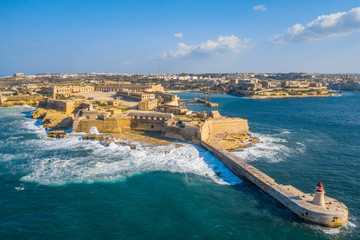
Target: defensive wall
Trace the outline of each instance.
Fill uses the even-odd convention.
[[[104,133],[125,132],[131,130],[150,132],[156,132],[160,133],[164,136],[170,138],[188,142],[195,144],[200,144],[201,140],[213,137],[224,138],[227,134],[231,134],[235,133],[244,135],[248,134],[248,124],[246,119],[238,118],[232,118],[224,117],[211,113],[210,115],[204,122],[200,123],[187,118],[175,118],[172,113],[167,113],[148,111],[131,111],[126,115],[114,116],[110,117],[101,112],[91,111],[84,111],[74,118],[74,132],[89,132],[92,126],[97,127],[99,132]],[[115,120],[113,119],[117,119],[117,125]]]
[[[80,119],[78,123],[74,128],[73,132],[82,132],[89,133],[92,127],[96,127],[99,132],[102,133],[120,133],[122,132],[118,121],[117,118],[113,117],[109,117],[102,120],[98,119],[93,120],[87,119],[88,120],[82,119]]]
[[[231,118],[218,116],[214,116],[212,115],[211,117],[207,119],[201,127],[201,140],[205,140],[211,137],[218,138],[223,138],[228,134],[248,134],[249,127],[248,126],[248,122],[246,119],[238,118]]]
[[[132,111],[127,115],[131,117],[131,129],[136,130],[154,132],[161,132],[163,131],[165,126],[165,122],[169,120],[170,119],[174,118],[173,114],[166,113],[162,113],[146,111]]]
[[[39,104],[39,108],[50,109],[51,109],[67,113],[71,113],[73,112],[75,108],[74,106],[74,102],[70,100],[61,100],[51,99],[47,99],[43,101],[40,101]]]

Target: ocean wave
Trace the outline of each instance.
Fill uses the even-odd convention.
[[[16,158],[16,155],[7,153],[6,154],[0,153],[0,162],[5,162],[10,161],[15,158]]]
[[[81,134],[71,135],[69,137],[61,139],[52,139],[47,137],[45,129],[41,126],[41,120],[37,120],[30,118],[17,118],[25,114],[18,109],[25,110],[31,109],[26,107],[19,107],[11,110],[6,109],[6,112],[17,120],[9,124],[10,128],[17,129],[16,136],[10,136],[5,140],[8,147],[16,142],[21,141],[20,147],[27,150],[23,152],[19,151],[15,154],[2,156],[3,161],[10,161],[16,158],[25,161],[23,168],[22,181],[29,181],[47,185],[58,185],[70,183],[85,183],[115,181],[120,181],[135,174],[157,171],[164,171],[178,173],[190,173],[209,178],[215,182],[221,184],[235,184],[243,182],[237,177],[216,158],[205,150],[197,146],[185,143],[181,143],[182,147],[177,148],[175,144],[167,146],[157,146],[141,143],[131,143],[136,145],[136,150],[130,149],[130,146],[113,144],[107,147],[96,141],[81,141]],[[30,136],[23,139],[18,139],[19,134],[28,134],[30,133],[36,133],[36,138]],[[220,176],[214,176],[220,172]]]
[[[186,143],[181,143],[182,147],[178,147],[174,144],[167,146],[155,146],[147,144],[137,143],[131,143],[136,145],[136,150],[130,149],[130,146],[118,145],[113,143],[106,147],[96,141],[82,141],[79,137],[71,136],[67,138],[58,140],[52,139],[33,139],[29,141],[31,145],[41,147],[36,151],[48,151],[64,149],[75,152],[71,157],[56,156],[32,159],[28,163],[29,172],[20,179],[23,181],[28,181],[46,185],[60,185],[70,183],[82,183],[105,182],[121,181],[133,175],[149,172],[162,171],[177,173],[190,173],[209,178],[215,182],[221,184],[236,184],[242,182],[214,156],[202,148]],[[222,173],[218,176],[214,176],[218,172]]]
[[[274,163],[284,161],[288,157],[293,154],[297,154],[305,152],[306,148],[304,144],[300,142],[290,145],[287,139],[291,134],[289,130],[282,129],[279,133],[273,134],[269,134],[251,133],[252,135],[260,140],[260,142],[253,145],[238,152],[233,153],[248,162],[260,160],[264,160],[271,163]]]
[[[342,237],[346,238],[345,236],[349,234],[351,235],[353,231],[357,226],[354,222],[356,222],[356,218],[350,214],[348,222],[341,227],[339,228],[328,228],[316,225],[311,225],[310,227],[314,230],[318,232],[321,232],[327,235],[336,235],[333,237],[339,238],[337,237]]]
[[[292,150],[284,144],[288,141],[282,138],[271,135],[262,134],[256,133],[251,133],[254,137],[258,138],[261,142],[252,145],[251,147],[247,148],[240,152],[235,152],[235,156],[236,155],[249,162],[254,161],[261,159],[265,159],[269,162],[273,163],[283,161],[285,157],[289,155]]]

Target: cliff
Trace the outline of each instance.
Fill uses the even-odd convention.
[[[35,119],[43,119],[42,123],[44,128],[47,129],[61,130],[65,130],[72,126],[74,115],[50,109],[37,108],[36,110],[32,112],[32,117]]]
[[[22,105],[26,105],[36,107],[40,104],[39,103],[43,98],[40,96],[19,95],[18,95],[14,96],[11,96],[7,97],[1,96],[0,99],[0,107],[10,107]]]

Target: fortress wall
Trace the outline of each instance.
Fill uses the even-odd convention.
[[[134,130],[146,131],[157,132],[162,132],[164,128],[164,120],[145,119],[138,119],[132,118],[131,121],[130,128]]]
[[[42,98],[41,96],[22,95],[12,96],[1,96],[1,93],[0,96],[0,106],[6,107],[10,107],[18,105],[28,105],[37,107]]]
[[[107,118],[109,119],[101,120],[89,120],[81,119],[77,124],[77,128],[73,131],[78,132],[82,132],[89,133],[91,128],[93,126],[97,128],[100,133],[121,133],[121,130],[119,126],[118,121],[116,118]]]
[[[249,182],[255,185],[281,203],[299,217],[305,221],[328,227],[339,227],[346,223],[348,219],[348,211],[344,204],[339,205],[341,209],[333,208],[331,209],[311,204],[311,203],[304,200],[301,197],[294,193],[284,186],[278,184],[271,178],[259,170],[222,148],[211,143],[202,141],[201,145],[212,153],[232,171],[236,175],[244,180]],[[336,199],[326,198],[336,204]]]
[[[201,142],[201,134],[199,128],[185,125],[184,127],[180,127],[172,125],[170,126],[166,126],[164,132],[166,137],[188,142],[195,144],[200,144]]]
[[[209,119],[205,121],[204,125],[201,129],[201,138],[202,140],[206,140],[210,138],[211,137],[223,136],[227,134],[237,133],[238,134],[248,134],[249,127],[246,119],[236,118],[225,118],[221,118]]]
[[[71,113],[74,109],[74,104],[72,101],[60,100],[51,99],[47,99],[47,100],[39,102],[39,107],[41,108],[50,109],[67,113]]]
[[[131,130],[131,119],[128,117],[119,117],[117,118],[118,124],[122,132],[126,132]]]

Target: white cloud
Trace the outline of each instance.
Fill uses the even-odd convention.
[[[267,9],[265,5],[257,5],[253,7],[253,10],[262,11],[266,11]]]
[[[175,50],[170,50],[169,56],[176,57],[188,55],[194,51],[194,50],[198,47],[194,46],[187,45],[183,43],[179,43],[177,49]]]
[[[174,37],[178,38],[182,38],[183,37],[183,33],[179,32],[181,33],[176,33],[175,32]]]
[[[360,31],[360,7],[356,7],[347,12],[340,12],[327,15],[322,15],[318,17],[314,20],[304,26],[300,24],[296,24],[289,28],[287,30],[284,34],[274,36],[271,41],[275,43],[284,43],[294,41],[312,41],[334,36],[345,35],[353,32]]]
[[[246,49],[250,47],[249,44],[249,39],[244,39],[242,40],[233,35],[229,36],[221,36],[215,41],[208,40],[208,41],[201,43],[197,45],[187,45],[184,43],[179,43],[176,49],[172,50],[168,53],[163,54],[164,57],[170,56],[175,58],[180,57],[198,54],[226,53],[233,52],[239,52]]]

